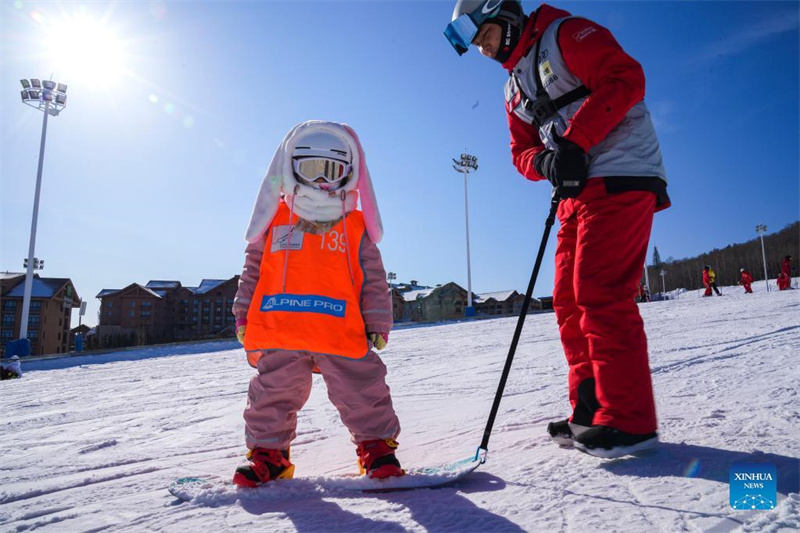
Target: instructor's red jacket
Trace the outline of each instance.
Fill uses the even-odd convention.
[[[640,64],[625,52],[607,29],[582,17],[565,20],[559,30],[559,46],[565,62],[570,71],[579,78],[591,93],[572,118],[564,137],[578,145],[586,151],[603,140],[616,125],[620,123],[630,109],[645,97],[645,76]],[[536,171],[534,163],[535,156],[544,149],[536,127],[526,123],[506,107],[511,139],[512,162],[525,178],[535,181],[546,179]],[[503,67],[510,71],[531,48],[550,24],[560,18],[570,16],[569,12],[543,4],[529,17],[518,44]],[[570,38],[574,33],[585,30],[588,26],[594,27],[591,43]],[[658,211],[669,206],[669,199],[657,207]]]

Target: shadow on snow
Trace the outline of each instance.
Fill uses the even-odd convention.
[[[426,531],[487,531],[524,532],[522,528],[505,518],[476,505],[461,493],[491,492],[504,489],[505,484],[501,479],[484,472],[474,472],[465,480],[450,486],[366,495],[362,493],[338,491],[334,494],[307,492],[303,498],[277,501],[273,500],[245,499],[240,501],[242,508],[249,513],[257,515],[276,513],[287,517],[298,532],[327,531],[363,531],[400,532],[408,530],[400,523],[388,520],[369,518],[345,509],[332,500],[359,499],[371,498],[386,501],[391,512],[407,514]],[[387,511],[379,511],[383,516]]]
[[[601,468],[618,475],[659,478],[664,477],[683,477],[698,478],[728,484],[731,465],[741,462],[770,463],[775,465],[777,472],[777,491],[784,495],[800,491],[800,459],[771,453],[735,451],[683,443],[662,443],[656,452],[645,457],[631,457],[618,459],[602,464]]]

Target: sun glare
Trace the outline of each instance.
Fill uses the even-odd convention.
[[[59,20],[51,20],[47,26],[47,56],[53,63],[53,68],[58,79],[71,84],[83,84],[107,87],[113,87],[120,84],[126,71],[125,62],[126,51],[123,43],[103,21],[95,19],[84,13],[67,16]]]

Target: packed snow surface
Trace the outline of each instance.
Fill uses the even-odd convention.
[[[724,297],[700,298],[698,291],[684,292],[678,299],[640,305],[648,333],[662,444],[655,454],[607,461],[554,446],[545,433],[547,423],[568,414],[565,365],[552,312],[528,316],[492,436],[486,463],[460,482],[443,488],[372,494],[334,490],[303,490],[303,479],[263,499],[246,497],[183,503],[168,493],[167,486],[176,478],[202,473],[229,477],[244,455],[242,412],[251,370],[239,346],[231,342],[159,348],[24,363],[24,378],[1,383],[3,421],[0,436],[0,531],[435,531],[732,531],[791,531],[800,528],[799,462],[800,448],[800,291],[766,292],[758,282],[749,296],[739,287],[723,288]],[[501,318],[394,330],[384,354],[394,401],[403,427],[398,456],[404,465],[417,467],[452,462],[476,453],[517,319]],[[354,472],[355,450],[326,394],[322,379],[316,376],[312,395],[301,415],[292,454],[299,478],[317,478]],[[774,463],[778,474],[778,505],[772,511],[735,511],[729,506],[729,466],[743,460]]]

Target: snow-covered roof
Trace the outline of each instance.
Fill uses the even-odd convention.
[[[198,287],[185,287],[196,294],[204,294],[224,283],[229,280],[209,279],[203,279]]]
[[[165,293],[166,295],[166,291],[155,291],[143,286],[136,284],[134,284],[148,293],[158,298],[162,298]],[[159,294],[159,292],[163,293],[164,294]]]
[[[167,291],[155,291],[137,283],[133,283],[122,289],[104,289],[100,291],[96,297],[99,298],[109,296],[127,289],[131,287],[135,287],[139,288],[153,296],[157,298],[163,298]]]
[[[18,273],[16,272],[11,272],[5,271],[7,272],[0,272],[0,279],[11,279],[19,276],[23,276],[26,274],[23,272]]]
[[[54,294],[70,280],[66,278],[44,278],[34,277],[32,281],[32,287],[31,298],[53,298]],[[17,284],[6,294],[6,297],[24,297],[24,280],[22,280]]]
[[[478,301],[483,302],[488,300],[493,299],[499,302],[505,301],[512,296],[517,291],[513,290],[509,290],[505,291],[499,291],[486,293],[482,293],[478,294]]]
[[[152,280],[147,283],[145,287],[152,289],[163,289],[176,288],[181,285],[179,281],[163,280]]]
[[[435,288],[433,287],[422,285],[407,283],[390,283],[389,286],[394,289],[396,289],[402,292],[417,290],[430,289]]]
[[[162,289],[157,289],[153,290],[151,289],[154,293],[163,298],[166,297],[167,293],[167,291]]]
[[[417,299],[426,297],[432,293],[436,289],[432,289],[428,288],[430,289],[415,290],[402,293],[404,301],[408,302],[417,300]]]
[[[117,292],[121,289],[102,289],[96,296],[96,298],[102,298],[108,296]]]

